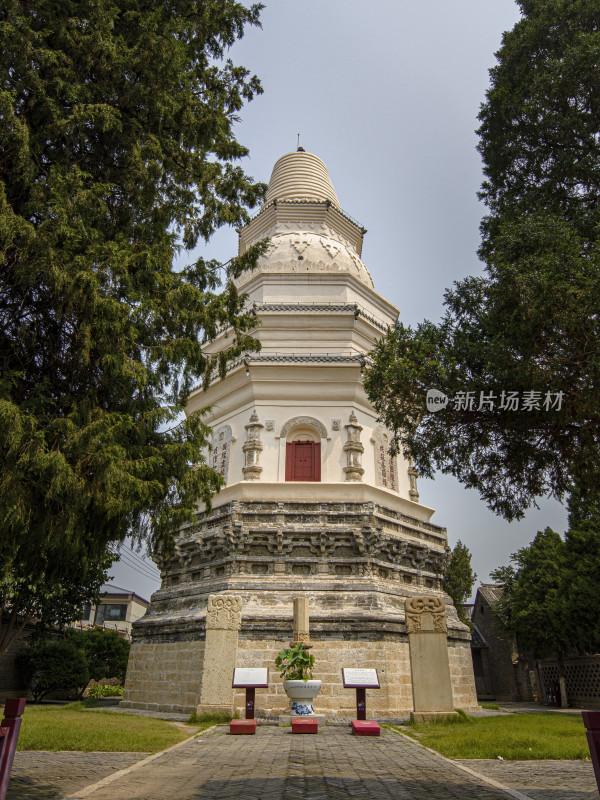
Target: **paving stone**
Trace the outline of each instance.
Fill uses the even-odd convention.
[[[160,756],[149,763],[86,795],[89,800],[164,800],[167,796],[183,800],[241,800],[349,800],[508,800],[510,795],[422,748],[417,743],[384,729],[380,738],[357,738],[347,725],[328,725],[316,736],[293,736],[290,729],[262,724],[254,737],[229,736],[227,726],[221,726]],[[141,759],[142,754],[78,753],[36,753],[18,752],[7,800],[63,800],[69,795],[77,797],[84,787]],[[524,762],[460,761],[476,772],[516,789],[533,800],[588,800],[597,795],[591,764],[579,762]]]
[[[7,800],[44,800],[48,798],[61,798],[90,784],[96,782],[145,758],[147,754],[139,753],[74,752],[24,751],[17,751],[14,762],[7,794]]]
[[[520,791],[534,800],[586,800],[599,797],[591,762],[549,760],[541,761],[462,760],[457,763],[462,763],[479,773]]]

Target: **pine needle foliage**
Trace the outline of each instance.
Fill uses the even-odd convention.
[[[7,0],[0,10],[0,527],[0,596],[11,613],[11,630],[31,616],[58,622],[97,592],[108,567],[107,545],[129,535],[146,538],[151,548],[170,550],[173,529],[190,519],[197,499],[208,502],[222,481],[202,459],[209,431],[199,416],[180,421],[190,390],[241,353],[257,346],[251,334],[254,323],[230,279],[253,265],[266,246],[262,242],[221,270],[219,263],[201,258],[180,272],[172,267],[180,246],[190,249],[221,226],[243,224],[266,190],[245,174],[238,162],[248,152],[235,138],[233,127],[242,106],[262,90],[257,78],[225,57],[229,47],[242,36],[246,26],[259,24],[260,5],[247,7],[233,0],[148,0]],[[231,328],[230,346],[217,360],[202,353],[202,345],[224,326]],[[71,597],[70,611],[52,614],[52,596]]]
[[[450,554],[450,559],[443,580],[443,589],[451,596],[459,617],[466,624],[470,623],[464,606],[470,597],[477,575],[473,572],[471,564],[471,554],[469,550],[459,539]]]
[[[452,474],[467,487],[476,489],[491,509],[508,519],[520,518],[538,497],[550,494],[561,500],[576,485],[597,499],[600,485],[600,169],[600,86],[597,67],[600,48],[600,0],[518,0],[523,15],[512,31],[505,33],[480,115],[479,142],[486,177],[480,195],[490,211],[483,220],[480,254],[486,275],[462,280],[445,294],[446,315],[440,324],[425,321],[414,330],[400,325],[386,336],[375,351],[375,362],[364,385],[385,424],[396,432],[396,447],[410,454],[421,474],[431,477],[436,469]],[[472,392],[472,402],[452,403],[437,413],[426,413],[425,398],[428,389],[439,389],[455,402],[459,392]],[[505,400],[511,391],[522,401],[518,410]],[[494,398],[493,408],[484,398]]]

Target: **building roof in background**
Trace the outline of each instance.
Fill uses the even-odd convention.
[[[487,584],[483,583],[478,587],[478,591],[490,605],[492,605],[502,598],[504,591],[504,584]]]
[[[148,600],[142,597],[132,590],[119,587],[113,584],[103,584],[99,593],[100,596],[121,596],[123,595],[135,597],[143,603],[147,605],[150,604]]]

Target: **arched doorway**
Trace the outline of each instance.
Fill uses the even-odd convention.
[[[285,481],[308,481],[319,482],[321,478],[321,442],[317,441],[314,433],[306,427],[294,430],[289,436],[286,445],[286,462]]]

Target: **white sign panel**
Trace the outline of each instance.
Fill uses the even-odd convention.
[[[375,448],[376,478],[377,485],[390,489],[394,491],[398,491],[398,484],[397,461],[396,457],[391,456],[389,452],[390,442],[390,437],[386,429],[381,426],[377,426],[372,440]]]
[[[362,687],[371,688],[380,688],[379,678],[376,669],[366,669],[342,668],[343,678],[343,683],[346,688]]]
[[[236,668],[234,671],[232,688],[258,687],[268,687],[268,668]]]
[[[228,480],[228,475],[230,456],[233,438],[231,426],[227,425],[223,425],[214,431],[212,442],[212,451],[210,457],[210,466],[216,471],[220,473],[227,484]]]

